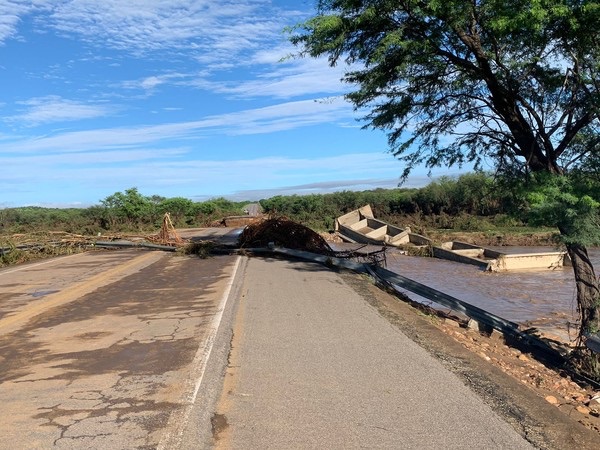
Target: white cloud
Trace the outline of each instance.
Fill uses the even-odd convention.
[[[326,60],[306,59],[280,61],[282,57],[294,52],[282,31],[284,27],[302,19],[306,14],[295,10],[282,10],[267,0],[175,0],[167,2],[163,0],[40,0],[29,2],[22,0],[9,0],[4,6],[0,6],[0,42],[17,35],[20,18],[30,15],[36,28],[41,31],[56,30],[63,34],[105,48],[114,48],[136,54],[168,50],[171,58],[182,56],[187,60],[194,59],[202,65],[205,75],[242,66],[255,70],[255,79],[224,82],[215,82],[207,78],[200,78],[191,83],[192,74],[170,73],[153,75],[136,80],[122,82],[122,87],[142,89],[151,94],[156,87],[166,84],[190,85],[239,98],[269,97],[287,99],[307,94],[331,94],[343,92],[345,87],[339,82],[343,73],[340,67],[333,69],[329,67]]]
[[[37,31],[55,30],[67,36],[74,36],[91,44],[136,53],[160,50],[186,50],[195,51],[197,59],[204,63],[220,63],[229,59],[235,60],[242,54],[257,48],[262,44],[282,39],[281,31],[291,20],[296,21],[301,14],[296,11],[287,11],[277,7],[270,0],[126,0],[5,0],[0,3],[0,44],[19,35],[18,25],[25,16],[31,16]]]
[[[23,187],[36,202],[57,195],[66,201],[93,199],[136,185],[145,193],[186,196],[207,191],[210,196],[279,189],[290,192],[381,183],[394,178],[400,170],[378,139],[371,149],[361,147],[362,140],[343,142],[353,131],[338,129],[354,122],[358,114],[341,96],[347,88],[340,81],[344,67],[329,68],[326,59],[280,59],[293,52],[281,29],[305,18],[305,12],[279,9],[290,7],[312,9],[311,2],[279,2],[263,0],[0,0],[0,45],[19,38],[28,52],[20,61],[32,83],[16,83],[15,92],[5,92],[2,120],[19,131],[9,135],[7,126],[0,134],[0,164],[6,172],[0,186],[14,198],[26,198],[16,192]],[[277,134],[263,139],[255,135],[303,128],[310,134],[311,148],[285,139],[296,139],[304,133]],[[37,57],[44,45],[30,47],[44,34],[57,52]],[[252,158],[252,153],[279,155],[293,153],[307,158],[270,157]],[[365,153],[325,158],[325,154],[358,151]],[[17,69],[2,71],[8,77],[21,76]],[[323,131],[323,148],[320,152],[318,138]],[[97,117],[102,121],[83,121]],[[15,103],[16,98],[29,100]],[[308,128],[314,125],[334,126]]]
[[[24,107],[24,112],[10,117],[5,117],[4,120],[11,123],[19,122],[29,126],[50,123],[88,119],[105,116],[110,113],[109,109],[105,106],[84,103],[66,99],[52,95],[51,96],[39,97],[18,103]]]
[[[351,106],[341,99],[334,99],[328,102],[320,102],[312,100],[289,102],[267,107],[219,115],[209,116],[197,121],[164,124],[149,126],[126,127],[90,130],[62,133],[52,136],[10,140],[0,144],[0,151],[23,152],[55,151],[70,152],[92,151],[100,149],[111,149],[131,147],[156,143],[169,139],[199,138],[206,134],[250,135],[292,129],[314,124],[335,122],[339,120],[347,120],[354,115]],[[54,112],[54,108],[42,107],[39,111],[33,106],[30,119],[42,120],[61,114],[60,112]],[[67,104],[66,108],[72,112],[64,117],[71,117],[79,109],[77,103],[71,107]],[[97,110],[93,109],[89,114],[93,114]]]
[[[47,18],[46,24],[63,32],[80,36],[87,41],[123,50],[148,51],[171,49],[197,50],[204,60],[222,60],[226,52],[230,56],[272,38],[282,27],[282,22],[277,17],[277,13],[265,14],[265,8],[275,11],[270,2],[262,0],[223,0],[216,2],[212,0],[102,0],[73,0],[65,2],[56,2],[51,14]]]
[[[152,91],[158,87],[162,85],[167,84],[172,80],[178,80],[186,77],[186,75],[178,73],[168,73],[166,74],[149,76],[139,80],[128,81],[124,81],[122,84],[123,87],[129,89],[140,89],[148,91]]]
[[[27,6],[26,2],[10,0],[4,0],[0,5],[0,44],[9,39],[15,36],[18,24],[20,21],[20,16],[28,13],[32,9]]]
[[[0,3],[0,47],[8,40],[19,36],[18,30],[18,26],[24,16],[37,12],[46,11],[62,0],[3,0]]]
[[[367,190],[379,188],[391,189],[398,186],[398,178],[339,180],[320,182],[291,186],[284,186],[275,188],[242,190],[231,193],[227,198],[238,201],[247,200],[255,200],[269,198],[278,195],[298,195],[321,194],[337,192],[345,190]],[[198,198],[198,200],[205,200],[206,198]]]
[[[231,192],[230,181],[233,177],[243,186],[249,187],[244,192],[273,189],[277,186],[286,186],[280,190],[303,192],[332,190],[335,185],[345,189],[356,185],[376,187],[381,186],[383,176],[390,180],[397,175],[399,168],[389,154],[379,153],[365,153],[341,155],[333,157],[310,158],[267,157],[226,161],[190,159],[186,149],[175,149],[161,150],[144,150],[83,154],[49,155],[38,159],[32,156],[0,159],[8,174],[2,181],[14,185],[33,183],[67,183],[71,186],[80,186],[92,183],[97,187],[108,187],[114,190],[124,189],[133,186],[150,189],[146,194],[160,193],[178,186],[190,195],[204,190],[209,196],[220,195],[236,195],[240,192]],[[311,174],[312,183],[303,183],[307,173]],[[262,174],[258,180],[255,173]],[[148,173],[154,174],[149,179]]]
[[[15,167],[29,167],[44,165],[60,167],[89,164],[100,165],[118,164],[125,163],[155,160],[163,160],[188,154],[191,149],[183,147],[181,148],[153,149],[142,148],[134,150],[118,151],[85,152],[77,153],[54,153],[0,157],[0,165],[5,169]],[[30,176],[30,170],[25,173]]]
[[[302,59],[281,61],[282,52],[279,59],[269,61],[263,60],[262,64],[270,64],[267,69],[263,69],[262,73],[258,74],[255,79],[249,80],[222,82],[211,81],[203,77],[194,80],[189,84],[199,88],[209,90],[215,93],[229,95],[236,98],[251,98],[264,97],[286,99],[307,95],[326,94],[338,94],[346,92],[349,87],[340,81],[344,73],[344,68],[340,66],[333,68],[329,67],[325,59]]]

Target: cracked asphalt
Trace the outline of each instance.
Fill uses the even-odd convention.
[[[216,256],[206,259],[139,250],[91,252],[0,270],[0,449],[55,449],[346,448],[597,448],[597,437],[518,384],[490,367],[429,324],[427,320],[356,274],[340,273],[312,263],[266,258]],[[227,230],[216,230],[215,235],[234,238]]]
[[[20,449],[75,448],[157,448],[166,434],[171,433],[169,418],[180,417],[194,398],[194,391],[203,353],[208,345],[226,292],[236,265],[236,256],[223,256],[201,259],[166,253],[135,250],[118,250],[85,253],[7,269],[0,271],[0,396],[2,411],[0,448]]]

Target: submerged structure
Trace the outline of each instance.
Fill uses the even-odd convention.
[[[521,253],[510,254],[479,246],[456,241],[446,242],[439,245],[434,245],[429,238],[411,232],[410,228],[402,228],[394,226],[375,218],[370,205],[366,205],[358,209],[350,212],[337,218],[335,222],[335,230],[342,239],[351,242],[379,245],[386,245],[403,248],[407,246],[420,247],[431,247],[433,257],[474,265],[484,270],[496,272],[522,270],[542,270],[555,269],[571,263],[566,251],[551,252]]]
[[[570,260],[566,252],[562,251],[550,252],[520,253],[510,254],[458,241],[444,242],[439,246],[432,246],[432,252],[435,257],[478,266],[485,270],[494,272],[518,270],[538,270],[555,269],[566,265],[570,265]]]
[[[411,232],[410,228],[401,228],[394,226],[375,218],[370,205],[366,205],[337,218],[335,222],[335,231],[346,241],[369,244],[380,245],[388,245],[396,247],[411,246],[427,246],[431,245],[431,241],[425,237]]]

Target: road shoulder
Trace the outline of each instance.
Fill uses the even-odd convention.
[[[600,441],[598,434],[588,429],[576,420],[566,415],[522,383],[505,373],[465,347],[435,326],[433,322],[438,319],[424,314],[374,285],[367,277],[344,271],[340,273],[345,282],[350,286],[383,317],[443,364],[446,368],[457,376],[490,407],[526,439],[538,448],[564,448],[597,449]],[[437,401],[443,404],[444,399],[433,399],[429,398],[422,401]]]

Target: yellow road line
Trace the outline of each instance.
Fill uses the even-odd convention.
[[[32,318],[58,306],[60,306],[80,298],[84,295],[89,293],[111,282],[119,280],[137,269],[145,267],[164,256],[164,253],[158,252],[148,252],[116,267],[98,274],[86,280],[71,286],[58,292],[45,296],[41,302],[31,305],[26,309],[4,318],[0,320],[0,334],[6,334],[19,329],[23,325]]]

